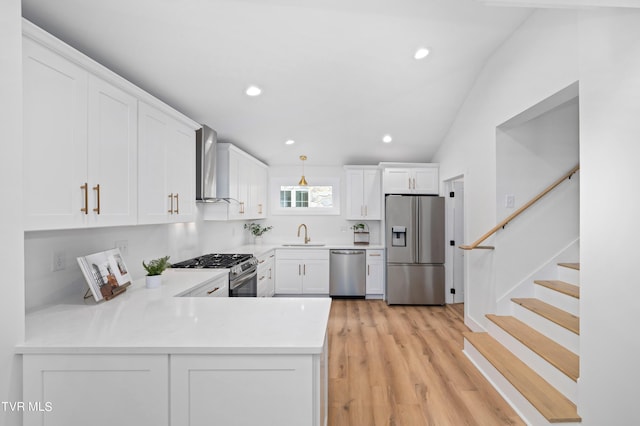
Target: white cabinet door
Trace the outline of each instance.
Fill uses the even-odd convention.
[[[367,265],[366,288],[366,295],[384,295],[384,290],[385,277],[384,270],[385,261],[384,254],[384,250],[367,250]]]
[[[329,261],[322,259],[304,259],[302,264],[303,274],[303,294],[329,294],[329,279],[330,275],[329,270]]]
[[[381,220],[381,175],[380,170],[367,167],[359,168],[350,168],[354,166],[350,166],[346,171],[347,199],[347,220]]]
[[[384,192],[388,194],[390,193],[397,194],[412,193],[412,179],[411,170],[404,168],[386,168],[384,171]]]
[[[249,205],[247,209],[248,219],[261,219],[266,217],[267,182],[268,177],[267,168],[261,164],[254,162],[250,163],[251,173],[251,180],[249,186]]]
[[[23,422],[24,426],[57,426],[80,425],[105,426],[122,425],[169,425],[169,366],[168,355],[37,355],[24,354],[23,359],[23,400],[41,404],[44,410],[25,410]],[[47,401],[52,406],[50,411],[45,410]]]
[[[139,104],[139,212],[138,219],[139,223],[148,224],[193,221],[195,216],[195,132],[166,114],[144,103]]]
[[[347,196],[347,220],[359,220],[364,218],[364,194],[365,190],[364,185],[363,170],[356,170],[348,169],[346,172]]]
[[[300,425],[317,426],[324,425],[321,403],[327,392],[321,392],[326,384],[326,376],[321,376],[319,355],[175,355],[171,357],[171,425],[194,426],[225,425],[244,426],[263,425],[296,426]]]
[[[381,179],[381,174],[379,170],[363,170],[363,195],[364,215],[364,219],[371,220],[382,220],[382,206]]]
[[[385,168],[383,184],[385,194],[439,194],[438,179],[438,167],[408,167],[406,168]]]
[[[83,186],[87,181],[87,97],[88,73],[65,59],[27,38],[23,38],[23,123],[24,193],[23,202],[24,230],[70,228],[84,226],[86,216],[82,210],[87,202]]]
[[[168,182],[167,157],[167,136],[170,131],[170,120],[167,115],[148,105],[140,102],[139,107],[139,192],[138,221],[142,224],[168,223],[173,195],[166,191]]]
[[[439,194],[438,175],[438,168],[420,168],[413,170],[414,178],[414,187],[415,193],[424,194]]]
[[[89,129],[88,134],[88,178],[90,198],[90,210],[88,216],[90,226],[110,226],[133,225],[137,223],[137,144],[138,138],[137,123],[137,100],[129,94],[94,76],[89,77],[88,116]]]
[[[174,222],[187,222],[195,220],[195,132],[186,126],[181,126],[173,121],[173,125],[167,141],[167,187],[166,189],[173,198],[173,207],[169,206],[174,210],[169,219]]]
[[[278,294],[302,294],[302,265],[299,259],[276,259],[276,275],[275,292]]]

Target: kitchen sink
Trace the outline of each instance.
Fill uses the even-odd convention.
[[[287,247],[321,247],[326,245],[326,243],[316,242],[303,243],[299,243],[295,242],[297,243],[288,243],[282,244],[282,246]]]

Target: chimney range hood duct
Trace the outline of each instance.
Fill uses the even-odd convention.
[[[196,202],[216,202],[220,201],[216,196],[216,178],[217,144],[217,132],[204,124],[201,129],[196,130]]]

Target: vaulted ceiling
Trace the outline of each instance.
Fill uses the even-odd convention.
[[[271,165],[295,164],[302,153],[309,157],[307,165],[374,164],[380,161],[429,161],[442,140],[485,61],[531,13],[531,9],[493,7],[471,0],[74,0],[23,0],[23,16],[197,121],[217,129],[220,140],[234,143]],[[262,88],[262,95],[248,98],[244,89],[253,84]],[[419,46],[431,50],[425,59],[417,60],[412,57]],[[392,143],[381,142],[386,133],[393,137]],[[292,145],[284,145],[289,138],[296,142]]]

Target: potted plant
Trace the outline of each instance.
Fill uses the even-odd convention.
[[[369,245],[369,231],[368,226],[364,223],[357,223],[350,227],[354,233],[354,244],[359,245]]]
[[[142,264],[144,268],[147,272],[146,281],[146,288],[156,288],[160,286],[161,282],[161,275],[165,270],[171,266],[168,261],[171,256],[166,256],[164,257],[152,260],[147,264],[146,264],[143,259]]]
[[[244,225],[244,229],[246,229],[250,231],[254,238],[254,243],[259,244],[262,240],[263,234],[267,232],[273,228],[272,226],[263,226],[258,223],[252,222],[252,223]]]

